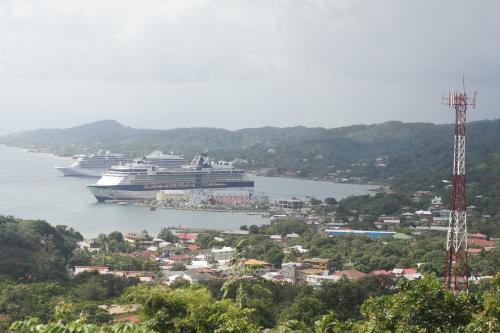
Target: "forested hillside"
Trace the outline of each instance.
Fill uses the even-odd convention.
[[[412,174],[416,176],[425,173],[433,178],[449,178],[452,156],[453,125],[389,122],[373,125],[361,125],[330,129],[297,127],[285,128],[268,127],[243,129],[234,131],[211,128],[189,128],[165,130],[134,129],[110,120],[106,120],[66,129],[43,129],[19,133],[0,137],[0,143],[24,147],[48,149],[61,154],[74,154],[84,152],[92,152],[103,149],[139,156],[156,149],[182,154],[189,159],[194,155],[206,149],[216,159],[241,159],[249,162],[241,166],[248,169],[271,168],[271,174],[293,174],[304,177],[323,177],[327,176],[339,178],[365,177],[369,180],[378,180]],[[489,163],[495,159],[494,153],[500,153],[500,120],[471,122],[467,128],[467,148],[470,177],[474,179],[490,170]],[[385,167],[375,167],[375,158],[380,158]]]

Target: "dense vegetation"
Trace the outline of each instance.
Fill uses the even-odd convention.
[[[282,174],[287,171],[300,171],[297,176],[319,177],[339,171],[338,177],[364,177],[377,180],[386,180],[395,176],[402,180],[404,175],[422,176],[424,171],[428,179],[420,185],[424,185],[433,180],[449,179],[449,172],[452,159],[452,125],[438,125],[426,123],[412,123],[390,122],[373,125],[361,125],[330,129],[297,127],[287,128],[266,127],[233,131],[211,128],[194,128],[163,130],[132,129],[113,121],[102,121],[67,129],[42,129],[0,137],[0,143],[28,147],[49,148],[63,154],[73,154],[85,151],[95,151],[100,148],[140,156],[155,149],[183,154],[188,158],[206,149],[217,159],[243,159],[249,162],[243,166],[250,169],[263,168],[272,168],[275,174]],[[500,153],[500,120],[471,122],[467,128],[468,139],[467,144],[471,180],[484,179],[485,173],[490,174],[491,163],[495,158],[495,153]],[[382,158],[386,168],[375,168],[374,163],[376,158]]]
[[[270,328],[274,332],[435,332],[496,332],[499,328],[500,277],[474,286],[469,294],[456,295],[444,289],[441,282],[432,274],[442,272],[442,237],[430,234],[409,241],[381,240],[359,237],[324,238],[309,227],[292,220],[271,226],[249,226],[250,236],[225,235],[222,241],[216,232],[200,235],[197,241],[202,247],[230,245],[235,248],[234,258],[254,258],[266,260],[279,267],[283,261],[300,259],[301,253],[283,251],[286,246],[301,245],[309,250],[308,255],[333,259],[340,269],[357,269],[366,272],[376,269],[400,267],[414,267],[419,261],[424,263],[419,270],[429,275],[421,281],[397,281],[389,277],[369,275],[356,281],[343,279],[335,283],[326,283],[319,289],[302,285],[279,284],[262,279],[251,270],[239,266],[236,260],[232,264],[229,279],[208,280],[196,286],[178,282],[167,289],[157,283],[139,284],[137,279],[87,272],[72,276],[67,273],[67,267],[78,260],[85,260],[88,253],[76,249],[76,242],[82,238],[77,232],[62,226],[53,227],[43,221],[21,220],[10,217],[0,217],[0,315],[8,317],[8,322],[0,323],[0,327],[14,321],[11,331],[16,332],[243,332],[258,332],[262,328]],[[108,235],[100,235],[97,240],[104,249],[89,258],[108,258],[106,264],[119,265],[123,259],[116,253],[128,250],[120,233],[114,231]],[[117,303],[139,304],[141,324],[112,324],[110,315],[101,305]],[[475,272],[491,275],[498,271],[498,252],[489,251],[472,258],[471,263]],[[295,232],[301,236],[284,244],[271,241],[265,234],[286,234]],[[164,229],[161,233],[167,237],[173,236]],[[15,256],[17,250],[23,255]]]

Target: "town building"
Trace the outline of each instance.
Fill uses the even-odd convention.
[[[137,246],[150,246],[155,244],[153,237],[144,232],[140,232],[142,233],[129,233],[125,235],[124,236],[124,240]]]
[[[242,261],[241,264],[245,267],[253,269],[258,275],[261,275],[267,272],[271,269],[272,269],[272,264],[268,263],[267,262],[255,259],[248,259]]]
[[[206,252],[205,253],[205,259],[210,262],[221,261],[226,261],[231,259],[234,251],[232,247],[224,247],[222,248],[213,248]]]
[[[293,262],[289,262],[287,263],[283,263],[282,265],[281,272],[284,277],[291,280],[293,282],[291,283],[296,283],[298,280],[298,271],[304,267],[302,263]]]
[[[391,237],[396,232],[382,231],[361,230],[339,229],[333,229],[329,230],[325,230],[325,232],[329,237],[342,236],[347,236],[351,235],[360,236],[365,236],[377,238],[378,237]]]
[[[186,271],[180,272],[176,272],[178,273],[172,275],[164,277],[163,283],[169,285],[176,281],[180,280],[184,280],[189,282],[193,284],[203,281],[212,280],[218,278],[212,274],[208,273],[208,271],[203,269],[191,269]]]
[[[156,196],[157,201],[166,203],[169,202],[188,202],[192,201],[193,197],[193,192],[188,190],[162,190],[157,193],[157,198]]]
[[[296,198],[292,198],[287,200],[286,199],[282,199],[275,202],[275,207],[282,211],[301,211],[301,209],[305,207],[305,202],[302,200]]]
[[[83,272],[87,272],[96,271],[100,273],[100,274],[104,274],[108,273],[109,269],[107,266],[74,266],[74,273],[75,275],[79,274]]]
[[[214,191],[212,199],[214,204],[220,205],[235,206],[246,206],[250,204],[251,198],[251,193],[248,191]]]
[[[315,288],[318,288],[322,286],[322,284],[329,282],[336,282],[342,278],[336,275],[307,275],[306,278],[306,283],[311,286]]]
[[[328,259],[318,258],[306,258],[301,261],[304,267],[308,267],[316,269],[320,269],[324,271],[330,271],[334,268],[334,264],[332,260]]]
[[[332,274],[340,278],[345,278],[349,280],[357,280],[367,276],[367,274],[359,271],[357,270],[344,270],[340,271],[337,271]]]

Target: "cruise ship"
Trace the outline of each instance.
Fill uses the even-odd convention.
[[[125,165],[114,166],[99,179],[96,184],[88,187],[98,201],[115,200],[154,200],[158,192],[162,190],[183,190],[194,189],[225,188],[248,190],[254,189],[254,182],[248,179],[245,171],[234,168],[231,163],[222,161],[218,162],[211,161],[206,153],[195,157],[191,163],[177,168],[160,168],[154,165],[148,165],[139,160]]]
[[[153,165],[160,168],[177,168],[181,166],[186,164],[186,160],[182,157],[177,155],[169,154],[164,154],[160,151],[156,151],[144,156],[140,160],[136,160],[135,162],[142,163],[148,165]]]
[[[132,160],[131,159],[122,154],[117,154],[109,152],[104,152],[100,151],[96,154],[88,155],[76,155],[73,157],[77,160],[69,166],[65,167],[54,167],[58,170],[65,176],[92,177],[101,177],[103,173],[107,172],[112,166],[128,163]]]
[[[164,168],[177,168],[186,163],[186,160],[180,156],[169,154],[164,154],[160,151],[155,151],[138,159],[133,161],[124,155],[120,154],[116,154],[108,152],[102,153],[101,151],[96,154],[90,155],[75,155],[76,161],[68,167],[55,167],[66,176],[95,177],[100,177],[109,170],[113,166],[117,166],[133,162],[137,164],[148,165]]]

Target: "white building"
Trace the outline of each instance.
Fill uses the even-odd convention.
[[[210,261],[229,260],[232,258],[233,251],[233,247],[224,247],[219,249],[215,248],[211,249],[205,256],[206,260]]]
[[[307,284],[316,288],[321,287],[322,284],[326,282],[336,282],[342,278],[342,277],[335,275],[307,275],[306,278],[306,282]]]

